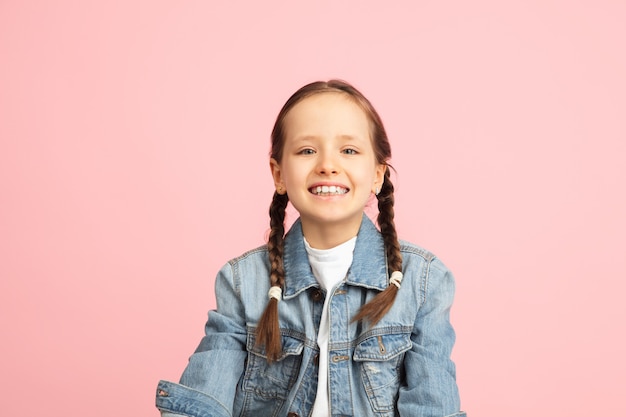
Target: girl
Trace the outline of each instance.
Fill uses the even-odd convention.
[[[315,416],[413,416],[426,417],[461,416],[453,362],[449,359],[455,336],[448,319],[454,291],[453,276],[434,255],[412,244],[398,241],[394,223],[394,188],[390,179],[390,146],[381,120],[367,98],[346,82],[333,80],[305,85],[290,98],[279,113],[273,130],[270,166],[276,190],[270,208],[270,232],[267,244],[228,262],[219,272],[216,282],[217,309],[210,312],[204,336],[183,374],[179,385],[161,380],[157,389],[157,406],[164,417],[245,416]],[[378,199],[378,230],[363,211],[373,194]],[[286,235],[284,230],[285,210],[289,201],[300,215]]]

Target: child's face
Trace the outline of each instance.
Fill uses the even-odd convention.
[[[304,233],[311,245],[319,247],[338,244],[356,235],[360,226],[364,208],[372,192],[383,184],[385,165],[377,163],[370,135],[370,126],[365,112],[348,97],[341,93],[320,93],[304,99],[291,109],[284,120],[285,140],[282,159],[279,164],[274,158],[270,163],[277,190],[286,191],[292,204],[300,214]]]

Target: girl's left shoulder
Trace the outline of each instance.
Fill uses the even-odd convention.
[[[425,261],[430,262],[437,257],[433,253],[424,248],[420,246],[405,240],[399,240],[400,246],[400,250],[404,258],[406,256],[412,257],[410,256],[416,256],[421,258]]]
[[[399,240],[400,244],[400,249],[403,259],[403,264],[405,268],[410,265],[413,266],[419,266],[428,268],[430,270],[436,270],[443,274],[450,274],[449,270],[439,257],[422,247],[413,243],[403,240]]]

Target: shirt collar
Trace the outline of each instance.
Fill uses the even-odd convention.
[[[381,234],[368,217],[364,213],[355,245],[352,264],[349,269],[346,280],[347,284],[380,290],[384,290],[388,284],[388,276],[384,244]],[[292,298],[308,288],[320,286],[312,273],[303,239],[303,234],[300,219],[297,219],[285,237],[284,244],[283,260],[286,279],[283,294],[284,299]]]

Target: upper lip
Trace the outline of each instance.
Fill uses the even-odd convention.
[[[336,186],[334,187],[339,187],[344,188],[347,190],[349,188],[344,185],[336,182],[317,182],[314,184],[309,185],[309,188],[317,187],[321,187],[325,186],[325,185],[329,187],[332,185]]]

